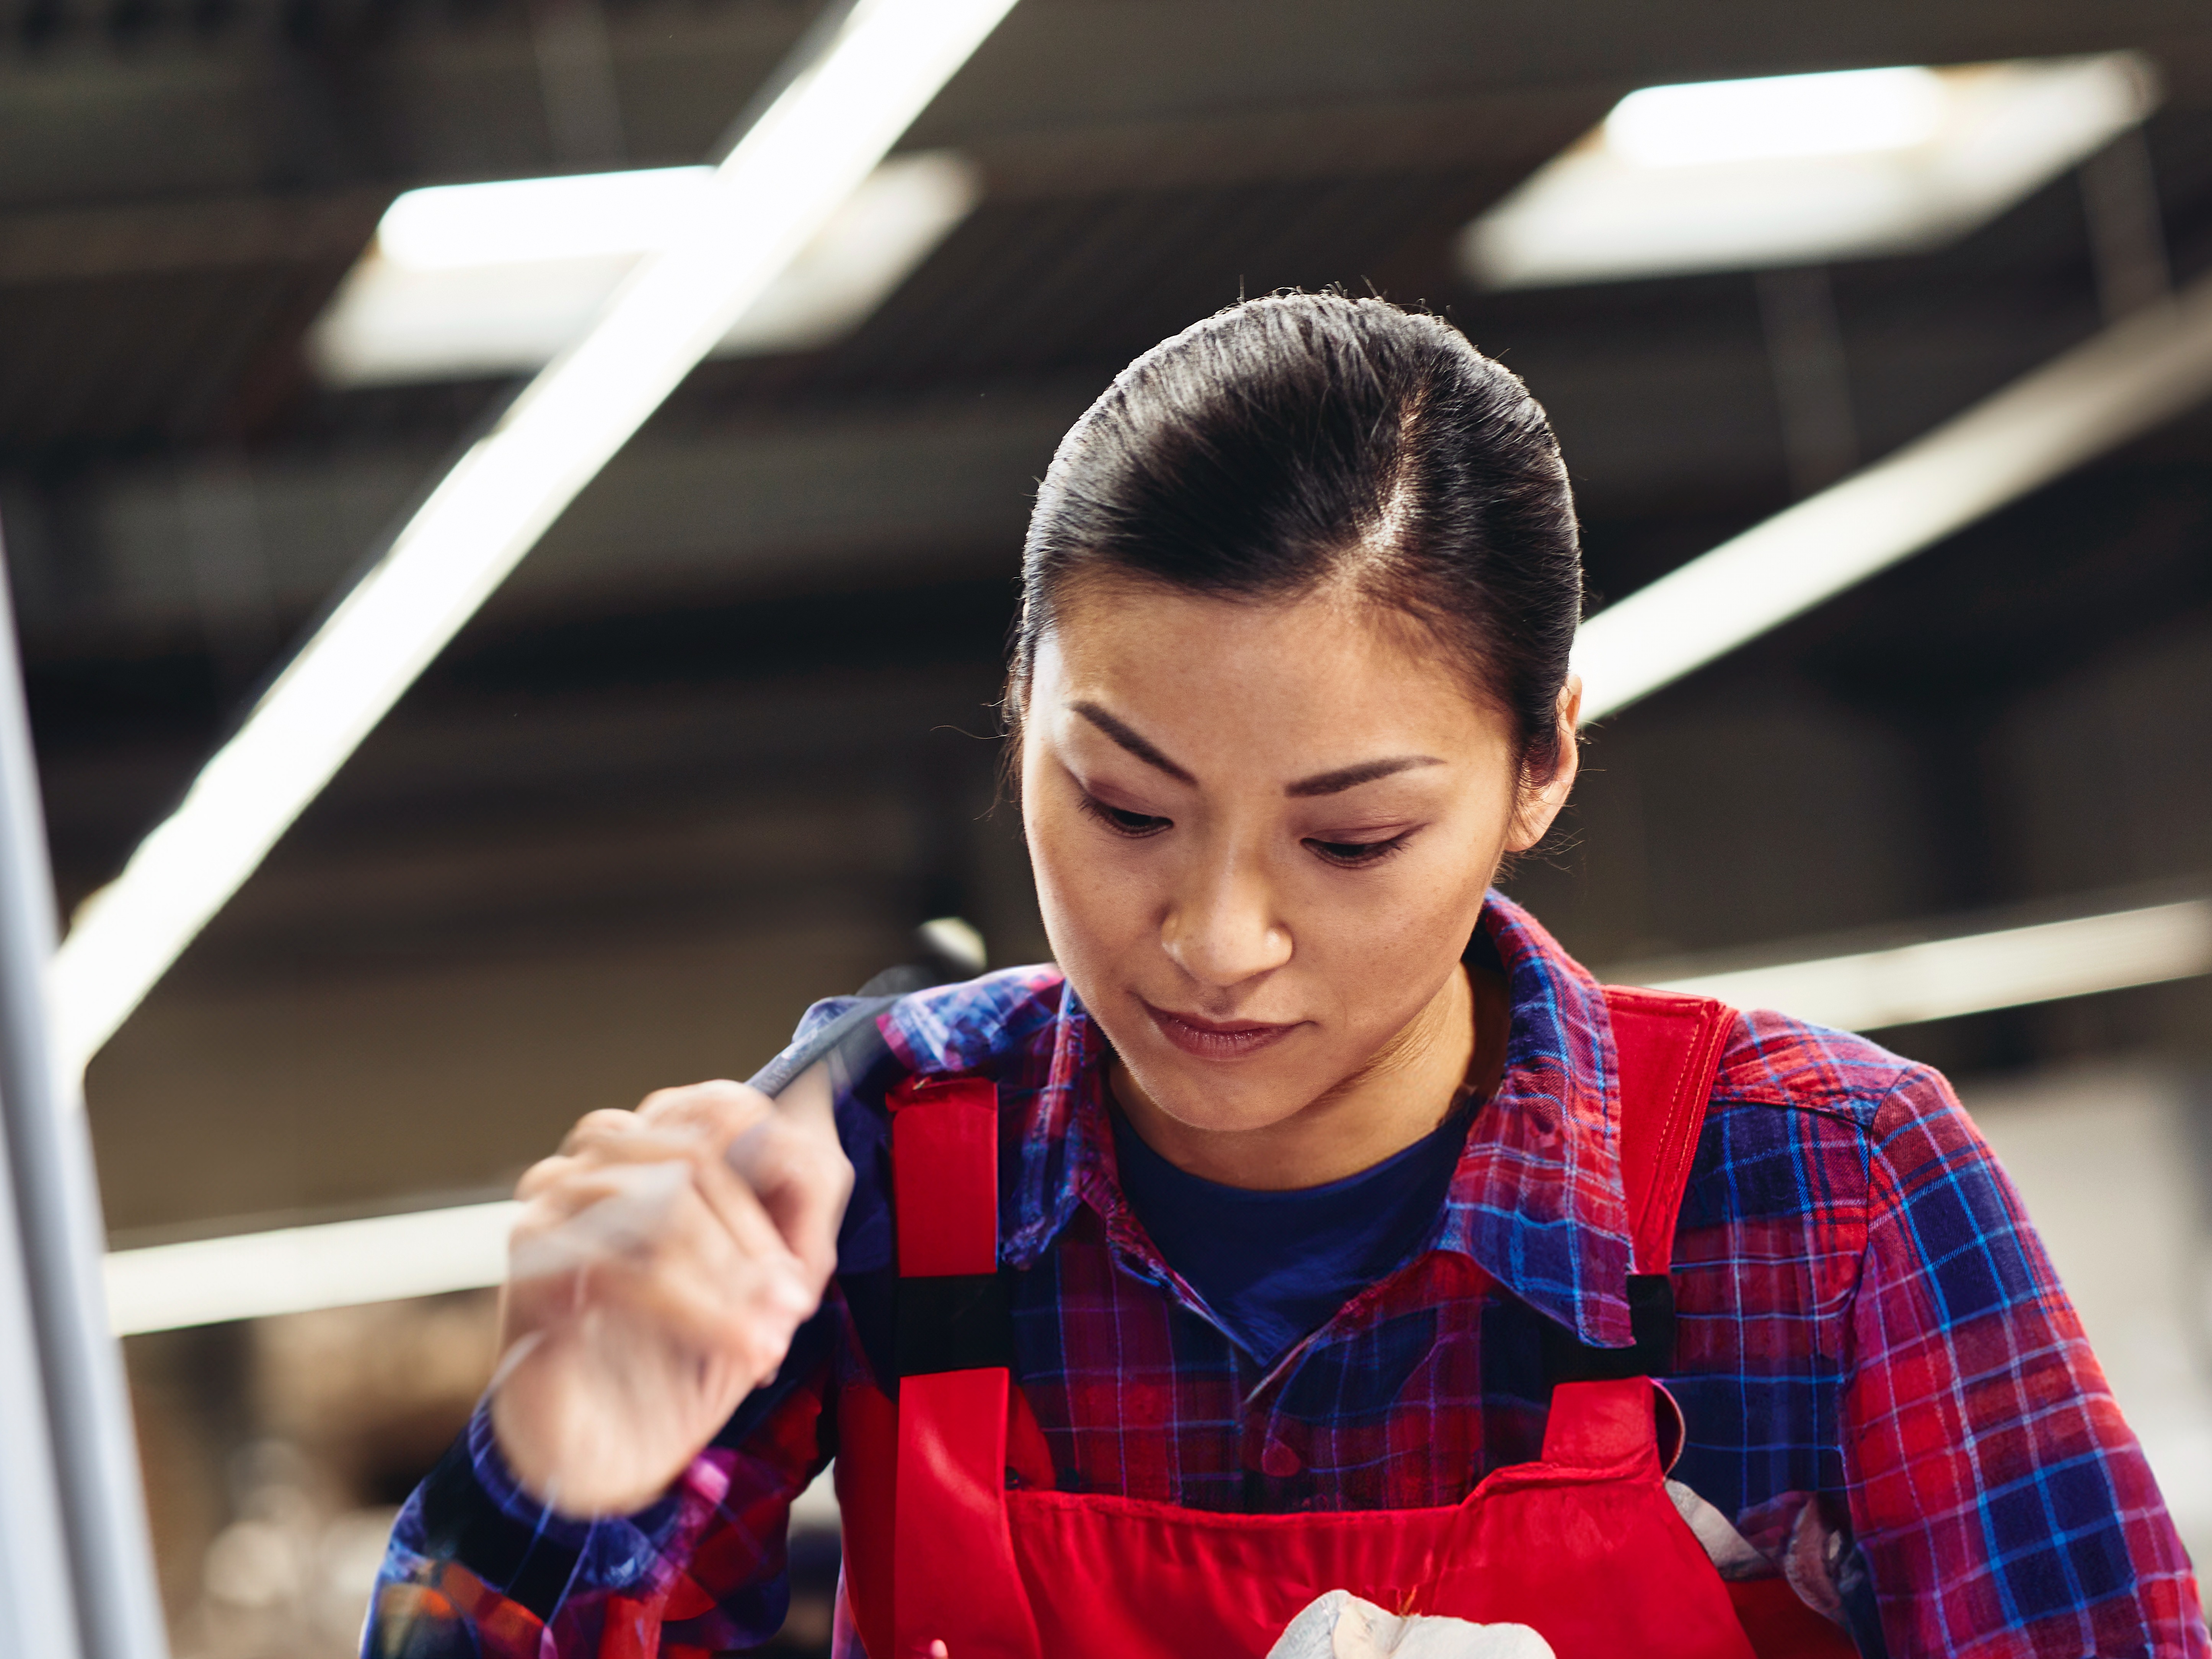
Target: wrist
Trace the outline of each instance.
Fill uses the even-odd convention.
[[[514,1492],[526,1502],[572,1521],[583,1522],[635,1516],[662,1500],[682,1472],[687,1459],[665,1470],[641,1474],[635,1466],[635,1455],[617,1458],[606,1444],[608,1426],[574,1406],[538,1401],[511,1378],[486,1401],[489,1448]]]

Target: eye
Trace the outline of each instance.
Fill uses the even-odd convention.
[[[1121,836],[1133,839],[1149,836],[1170,827],[1173,821],[1166,817],[1145,814],[1111,806],[1085,793],[1079,798],[1082,810]]]
[[[1358,868],[1376,864],[1401,851],[1411,838],[1413,831],[1409,830],[1384,840],[1371,842],[1345,842],[1309,838],[1303,843],[1326,862],[1344,868]]]

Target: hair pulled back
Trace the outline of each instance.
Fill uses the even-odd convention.
[[[1549,778],[1561,758],[1557,705],[1583,604],[1580,554],[1570,487],[1547,416],[1522,382],[1442,319],[1370,298],[1290,292],[1242,302],[1151,349],[1126,368],[1063,438],[1041,487],[1024,544],[1022,609],[1013,640],[1010,707],[1018,711],[1040,645],[1073,592],[1096,578],[1135,579],[1196,594],[1261,601],[1295,599],[1336,585],[1416,621],[1512,726],[1525,776]]]

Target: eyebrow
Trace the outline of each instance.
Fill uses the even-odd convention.
[[[1416,755],[1374,760],[1312,776],[1285,786],[1285,794],[1291,798],[1310,798],[1334,794],[1406,770],[1443,763],[1437,757]],[[1195,785],[1196,778],[1130,726],[1095,703],[1085,701],[1072,704],[1073,708],[1128,753],[1158,770],[1182,782]]]
[[[1072,708],[1124,750],[1147,764],[1186,784],[1196,784],[1194,775],[1173,761],[1142,735],[1096,704],[1086,701],[1073,703]]]
[[[1367,762],[1301,780],[1286,786],[1285,794],[1293,798],[1318,797],[1340,793],[1374,781],[1413,769],[1444,763],[1435,757],[1407,756]]]

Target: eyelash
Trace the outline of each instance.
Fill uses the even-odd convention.
[[[1171,826],[1171,819],[1137,813],[1109,806],[1085,793],[1079,798],[1082,810],[1116,833],[1130,839],[1142,839],[1156,834]]]
[[[1408,830],[1387,840],[1372,842],[1335,842],[1309,838],[1304,843],[1326,862],[1337,868],[1355,869],[1373,866],[1402,851],[1414,832]],[[1085,793],[1079,797],[1081,810],[1118,835],[1131,840],[1148,838],[1172,826],[1172,819],[1114,808]]]
[[[1389,839],[1373,842],[1334,842],[1309,839],[1304,843],[1329,864],[1340,868],[1352,869],[1372,867],[1402,851],[1414,832],[1408,830]]]

